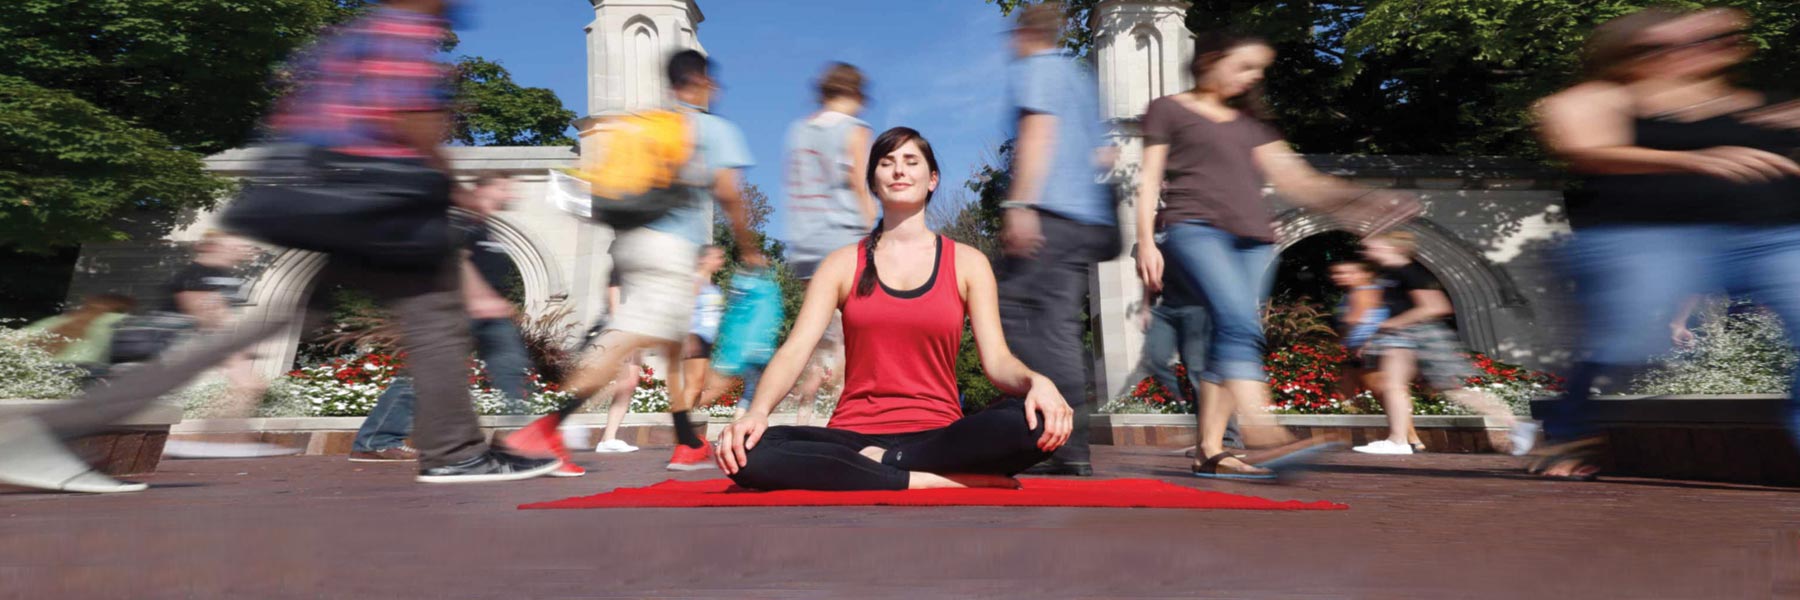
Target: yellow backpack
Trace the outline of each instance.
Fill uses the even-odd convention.
[[[592,218],[617,229],[631,229],[655,221],[689,198],[690,190],[680,180],[681,172],[693,157],[695,136],[689,116],[681,112],[659,109],[643,111],[623,117],[612,123],[603,131],[598,156],[585,158],[580,168],[566,171],[571,175],[588,183],[592,200]]]

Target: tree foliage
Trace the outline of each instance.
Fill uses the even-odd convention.
[[[1577,74],[1579,50],[1595,24],[1652,4],[1699,6],[1700,2],[1648,0],[1194,0],[1185,21],[1192,32],[1227,29],[1259,35],[1274,44],[1279,54],[1267,77],[1268,94],[1279,125],[1299,150],[1314,153],[1339,153],[1532,156],[1538,153],[1527,112],[1532,102],[1570,83]],[[1753,87],[1789,87],[1800,71],[1800,3],[1768,0],[1722,0],[1708,3],[1743,8],[1756,20],[1749,38],[1761,51],[1743,70],[1743,79]],[[1063,39],[1071,50],[1085,55],[1093,44],[1086,17],[1096,4],[1094,0],[1069,1],[1071,33]],[[986,0],[1009,12],[1025,0]]]
[[[331,25],[351,18],[372,3],[364,0],[9,0],[0,6],[0,158],[0,253],[42,253],[87,242],[160,237],[188,210],[209,207],[229,186],[203,169],[202,156],[246,144],[285,86],[280,63]],[[518,86],[497,62],[463,56],[458,65],[455,141],[467,144],[552,145],[572,143],[565,133],[573,116],[548,89]],[[453,50],[456,41],[452,35],[443,46]]]
[[[139,127],[64,90],[45,88],[19,77],[0,74],[0,156],[6,157],[0,165],[0,240],[21,250],[46,251],[73,241],[123,240],[129,230],[166,231],[182,209],[209,207],[227,188],[226,181],[207,175],[196,153],[173,149],[168,139],[157,131]]]
[[[514,82],[509,72],[497,62],[481,58],[464,56],[457,63],[456,112],[451,139],[469,145],[549,146],[574,144],[574,139],[566,133],[577,115],[564,107],[554,92],[547,88],[525,87]]]

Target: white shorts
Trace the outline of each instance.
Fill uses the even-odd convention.
[[[641,227],[619,234],[612,245],[613,268],[617,274],[623,301],[608,329],[670,341],[682,341],[690,329],[697,292],[694,279],[699,246],[677,235]]]

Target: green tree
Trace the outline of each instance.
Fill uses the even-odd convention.
[[[459,143],[477,146],[495,145],[540,146],[571,145],[575,141],[567,132],[577,115],[563,106],[559,98],[550,89],[519,86],[499,63],[478,57],[465,57],[457,62],[456,116],[451,138]]]
[[[0,314],[28,316],[55,309],[41,299],[60,298],[76,254],[68,250],[86,242],[158,238],[196,209],[208,208],[229,189],[228,183],[205,172],[202,156],[246,144],[285,87],[281,62],[327,27],[353,17],[373,2],[366,0],[10,0],[0,5],[0,116],[0,262],[56,261],[61,269],[7,269],[9,287],[56,290],[22,299],[0,294]],[[573,116],[548,89],[520,87],[499,64],[476,57],[462,57],[458,64],[455,141],[466,144],[568,145],[566,131]],[[443,43],[447,52],[457,44],[452,35]]]
[[[42,87],[17,76],[0,75],[0,156],[6,157],[0,167],[0,238],[16,249],[45,252],[74,240],[123,240],[129,230],[167,231],[180,210],[208,206],[227,189],[226,182],[205,173],[198,154],[171,148],[170,140],[157,131],[139,127],[64,90]]]
[[[1702,2],[1649,0],[1195,0],[1185,22],[1191,31],[1230,29],[1264,36],[1278,49],[1278,57],[1267,77],[1268,94],[1278,124],[1299,150],[1314,153],[1481,155],[1538,155],[1528,116],[1530,103],[1570,83],[1576,75],[1579,50],[1595,24],[1651,4],[1699,7]],[[1710,3],[1748,10],[1756,22],[1748,38],[1761,52],[1743,71],[1743,79],[1753,87],[1790,87],[1800,69],[1800,3],[1759,0],[1722,0]],[[1086,21],[1095,0],[1068,1],[1072,16],[1065,46],[1087,55],[1093,40]],[[1024,0],[986,0],[1009,13]]]

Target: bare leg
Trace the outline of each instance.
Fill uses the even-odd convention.
[[[224,363],[222,370],[228,383],[225,395],[227,415],[237,417],[252,417],[260,405],[269,383],[255,372],[252,355],[247,352],[235,354]]]
[[[1382,383],[1378,392],[1387,417],[1390,430],[1388,441],[1400,444],[1409,444],[1411,438],[1415,438],[1412,415],[1413,408],[1410,387],[1416,371],[1416,357],[1412,351],[1401,349],[1388,349],[1380,359]]]
[[[608,390],[609,400],[609,407],[603,433],[602,442],[609,442],[617,439],[617,434],[629,409],[634,391],[639,382],[639,377],[634,366],[626,366],[627,371],[618,378]]]
[[[704,408],[707,404],[700,402],[702,394],[707,390],[705,384],[709,370],[710,360],[706,358],[696,358],[681,360],[682,396],[683,400],[679,405],[689,409]],[[671,387],[671,394],[675,393]]]
[[[690,398],[686,393],[685,376],[684,372],[669,373],[665,379],[670,400],[670,412],[683,412],[691,409],[694,398]],[[658,341],[652,343],[652,347],[662,356],[671,358],[678,357],[682,346],[681,342],[675,341]],[[671,368],[680,371],[685,367],[684,361],[670,360]]]
[[[1202,381],[1197,417],[1200,436],[1194,458],[1196,468],[1206,459],[1224,452],[1223,440],[1230,418],[1237,409],[1237,404],[1229,387],[1230,381],[1224,385]],[[1218,462],[1218,469],[1245,474],[1267,472],[1267,470],[1254,467],[1235,457],[1228,457]],[[1255,445],[1251,440],[1255,430],[1249,427],[1250,423],[1242,423],[1247,444]]]

